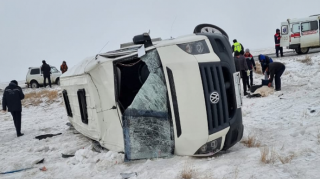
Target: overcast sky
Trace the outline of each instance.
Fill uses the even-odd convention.
[[[274,46],[273,36],[276,28],[280,28],[280,23],[288,18],[305,17],[315,14],[320,14],[320,0],[289,0],[264,0],[246,0],[242,1],[234,0],[199,0],[195,1],[187,0],[101,0],[0,0],[0,82],[6,82],[13,79],[24,80],[29,66],[40,66],[43,58],[50,64],[59,68],[63,60],[67,61],[69,68],[85,58],[97,54],[103,48],[102,52],[120,48],[120,43],[131,42],[134,35],[149,31],[152,38],[160,37],[164,39],[186,35],[192,33],[195,26],[202,23],[216,24],[227,32],[231,40],[236,38],[245,48],[260,49]]]

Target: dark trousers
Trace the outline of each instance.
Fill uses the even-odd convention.
[[[44,87],[46,87],[46,77],[48,79],[49,85],[51,89],[51,80],[50,75],[48,76],[44,76]]]
[[[285,70],[285,65],[284,67],[280,69],[280,70],[275,73],[275,90],[280,91],[281,89],[281,78],[280,78]]]
[[[243,86],[244,95],[248,94],[247,93],[247,78],[248,80],[247,72],[245,70],[241,70],[240,74],[241,72],[241,74]]]
[[[283,47],[277,46],[275,46],[276,52],[276,56],[279,57],[279,50],[282,58],[283,55]]]
[[[251,87],[253,84],[253,71],[250,71],[250,75],[247,79],[247,84],[250,89],[250,85]],[[250,83],[249,84],[249,82],[250,82]]]
[[[17,135],[20,135],[21,133],[21,111],[14,111],[12,112],[11,112],[14,122],[14,123],[16,130]]]

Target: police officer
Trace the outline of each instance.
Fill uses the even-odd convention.
[[[234,44],[233,43],[232,48],[233,52],[234,52],[238,51],[239,53],[244,54],[244,49],[242,44],[236,41],[238,40],[235,39],[233,40]]]
[[[280,38],[281,40],[280,31],[279,29],[276,29],[276,34],[274,35],[275,45],[276,52],[276,56],[279,57],[279,53],[278,53],[280,50],[280,54],[282,58],[283,56],[283,47],[280,47]]]

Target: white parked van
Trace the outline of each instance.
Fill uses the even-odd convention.
[[[36,88],[43,86],[44,78],[40,67],[29,67],[29,69],[26,76],[26,83],[27,87]],[[53,84],[60,84],[60,76],[63,74],[55,67],[53,66],[49,66],[51,67],[51,74],[50,76],[52,85]],[[47,83],[48,85],[48,81],[47,79]]]
[[[218,30],[213,33],[197,33],[204,30],[196,30],[194,34],[168,40],[160,41],[153,45],[148,33],[133,37],[134,45],[110,52],[100,54],[86,59],[62,75],[60,80],[67,112],[70,121],[79,132],[99,142],[103,146],[111,150],[125,153],[125,160],[131,160],[147,158],[165,157],[173,154],[193,156],[202,156],[211,155],[223,149],[226,150],[242,139],[243,131],[241,108],[240,84],[239,73],[236,72],[231,47],[226,34],[224,35]]]
[[[320,47],[320,43],[319,24],[320,15],[315,15],[305,18],[293,19],[289,19],[285,22],[281,22],[281,35],[280,46],[283,47],[287,47],[290,49],[295,49],[296,53],[300,54],[304,54],[308,53],[310,48],[319,47]]]

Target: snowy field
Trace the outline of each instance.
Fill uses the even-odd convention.
[[[160,179],[183,178],[182,174],[190,174],[192,178],[219,179],[286,179],[295,178],[314,179],[319,178],[320,158],[320,70],[320,53],[309,54],[311,58],[309,64],[302,61],[307,55],[279,58],[273,60],[285,63],[286,69],[282,77],[282,90],[263,98],[250,98],[243,97],[243,121],[245,128],[243,142],[237,144],[227,151],[218,153],[212,157],[200,158],[177,156],[166,159],[141,160],[127,163],[123,163],[123,155],[111,151],[99,153],[92,151],[92,141],[67,126],[67,114],[62,102],[60,89],[56,86],[50,91],[54,94],[58,90],[58,98],[43,98],[35,103],[31,101],[25,101],[22,115],[22,131],[25,135],[19,138],[16,136],[11,114],[0,113],[0,172],[22,169],[30,167],[35,168],[11,174],[0,175],[0,178],[84,178],[111,178],[122,179],[120,173],[136,172],[138,176],[130,178],[149,179]],[[57,134],[58,132],[63,134],[42,140],[36,140],[35,136],[45,134]],[[261,83],[262,75],[254,74],[255,85]],[[62,158],[60,153],[75,153],[75,157],[67,158]],[[44,163],[37,165],[33,164],[41,158],[45,159]],[[24,89],[25,94],[32,93],[32,89]],[[48,171],[42,171],[38,169],[45,166]],[[264,50],[255,53],[268,53]],[[266,157],[262,161],[261,156]],[[44,90],[38,88],[39,92]],[[246,146],[246,142],[250,147]]]

